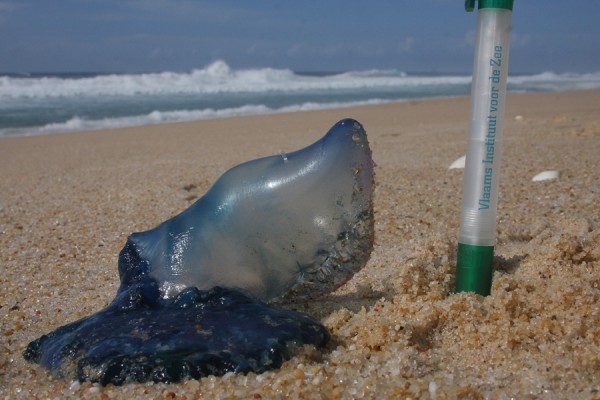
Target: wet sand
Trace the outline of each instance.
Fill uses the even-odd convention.
[[[462,170],[447,170],[450,163],[465,153],[469,98],[459,98],[408,102],[345,109],[245,117],[99,131],[0,139],[0,398],[338,398],[538,398],[591,399],[600,396],[600,90],[541,94],[510,94],[507,105],[494,278],[491,296],[452,293],[462,186]],[[228,168],[245,160],[301,148],[320,138],[339,118],[356,117],[366,127],[376,163],[375,247],[368,265],[341,289],[317,301],[296,306],[300,310],[322,320],[334,337],[324,351],[309,350],[285,363],[281,369],[259,375],[228,375],[174,384],[130,384],[104,387],[51,376],[44,368],[25,362],[21,354],[28,342],[64,324],[99,310],[111,301],[118,287],[117,255],[130,232],[146,230],[186,208]],[[531,182],[534,175],[547,169],[560,171],[559,179]]]

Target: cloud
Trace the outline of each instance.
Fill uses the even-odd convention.
[[[510,44],[511,48],[518,47],[526,47],[531,41],[531,36],[528,34],[520,34],[513,32],[511,32],[510,39]]]
[[[353,56],[363,58],[369,58],[382,57],[394,53],[396,49],[379,44],[369,43],[346,43],[342,44],[334,44],[323,46],[303,44],[296,44],[292,46],[287,50],[287,54],[292,57],[326,57],[331,58],[341,56]],[[408,51],[412,45],[412,39],[406,43],[406,41],[400,43],[397,50],[404,51]]]
[[[9,1],[0,1],[0,13],[2,14],[11,12],[19,8],[25,7],[23,3],[17,3]]]
[[[21,3],[18,3],[10,1],[0,1],[0,26],[4,25],[4,24],[9,18],[11,14],[17,10],[25,7],[25,4]]]
[[[463,44],[466,46],[471,47],[475,46],[476,32],[475,30],[470,30],[465,33],[464,40]]]
[[[529,34],[520,34],[512,31],[510,35],[510,47],[525,47],[530,43],[532,39]],[[470,30],[465,33],[463,40],[462,45],[463,46],[473,47],[475,45],[476,31],[474,30]]]
[[[398,50],[400,53],[404,53],[411,52],[413,48],[415,41],[414,37],[408,37],[398,43]]]
[[[209,22],[213,24],[218,23],[231,23],[231,21],[252,21],[262,17],[261,13],[251,6],[231,5],[219,2],[202,2],[191,0],[127,0],[122,3],[133,9],[149,15],[163,16],[172,16],[180,18],[183,20],[195,20]]]
[[[155,47],[150,51],[149,56],[150,59],[161,59],[170,58],[174,56],[174,50],[169,48],[170,49],[166,49],[159,47]]]

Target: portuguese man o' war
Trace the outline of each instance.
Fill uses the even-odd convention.
[[[113,302],[97,313],[59,328],[30,343],[24,353],[26,360],[41,363],[55,374],[94,382],[120,384],[131,381],[175,382],[184,379],[235,372],[261,372],[278,367],[304,345],[325,346],[330,334],[319,322],[298,312],[276,307],[272,304],[308,300],[330,292],[344,283],[366,264],[372,249],[374,237],[372,196],[374,180],[374,167],[365,131],[356,120],[347,119],[339,122],[320,140],[301,150],[242,163],[224,173],[207,192],[188,209],[150,230],[131,234],[119,256],[120,287]]]

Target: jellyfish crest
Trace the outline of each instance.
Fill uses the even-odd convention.
[[[148,231],[131,234],[129,250],[135,249],[139,259],[147,263],[150,275],[158,281],[163,298],[172,298],[188,286],[204,290],[219,286],[241,289],[263,300],[308,298],[330,291],[346,281],[366,263],[373,243],[372,201],[373,181],[373,163],[365,131],[357,121],[347,119],[339,122],[320,140],[305,148],[291,153],[275,155],[243,163],[231,169],[221,176],[203,197],[182,213]],[[122,254],[120,268],[121,272],[132,268]]]

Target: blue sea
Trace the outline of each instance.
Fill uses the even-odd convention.
[[[0,74],[0,136],[27,135],[153,124],[244,115],[320,109],[416,99],[470,95],[471,75],[429,74],[415,74],[394,70],[371,70],[336,73],[300,73],[285,69],[262,68],[258,69],[232,69],[224,61],[217,61],[207,66],[187,73],[175,72],[118,74]],[[537,74],[509,76],[508,90],[512,92],[544,92],[600,88],[600,72],[587,74],[559,74],[545,72]]]

